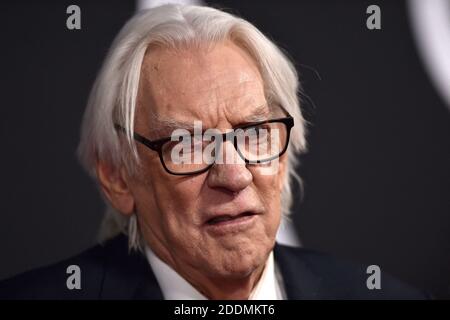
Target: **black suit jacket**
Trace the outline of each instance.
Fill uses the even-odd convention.
[[[103,245],[99,245],[79,255],[59,263],[25,273],[0,283],[0,299],[144,299],[163,299],[162,292],[147,260],[143,254],[135,252],[129,253],[127,240],[126,236],[120,235]],[[365,266],[357,266],[336,260],[327,255],[316,253],[305,249],[289,247],[277,244],[274,249],[274,258],[281,271],[288,299],[423,299],[428,297],[422,293],[400,282],[385,274],[381,274],[381,289],[368,290],[366,283],[368,276]],[[66,281],[69,276],[66,272],[68,265],[78,265],[81,270],[81,290],[69,290],[66,285]]]

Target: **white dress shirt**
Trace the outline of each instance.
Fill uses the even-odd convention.
[[[164,299],[169,300],[207,300],[207,298],[203,295],[187,281],[168,265],[158,258],[151,249],[147,246],[145,250],[147,258],[161,289]],[[264,270],[258,282],[250,294],[249,300],[282,300],[286,298],[280,273],[275,263],[273,256],[273,252],[271,252],[266,263]]]

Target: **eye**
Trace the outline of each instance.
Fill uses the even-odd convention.
[[[259,142],[257,143],[262,143],[267,142],[267,141],[270,136],[270,126],[268,126],[264,124],[249,128],[246,133],[248,133],[248,136],[255,141]]]

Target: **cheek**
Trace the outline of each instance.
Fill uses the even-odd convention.
[[[262,174],[268,171],[261,171],[262,167],[255,167],[252,171],[255,189],[261,201],[264,205],[267,211],[267,223],[266,227],[271,229],[271,232],[278,229],[278,227],[281,217],[281,192],[284,184],[285,170],[285,161],[280,161],[278,168],[274,174]]]
[[[198,196],[201,190],[204,178],[202,176],[186,177],[170,175],[165,172],[155,171],[157,172],[148,172],[144,174],[137,193],[137,197],[136,202],[141,204],[140,209],[141,214],[143,214],[147,220],[159,220],[156,222],[164,230],[178,228],[177,233],[184,229],[197,222],[198,218],[196,214],[198,205],[197,202]]]
[[[177,252],[181,255],[187,252],[191,252],[202,239],[197,227],[199,218],[198,211],[198,196],[201,190],[202,182],[202,177],[183,177],[170,175],[163,172],[161,173],[157,172],[147,172],[141,174],[138,185],[135,192],[136,204],[139,215],[142,231],[147,241],[152,244],[154,248],[163,247],[170,248],[169,251],[173,252]]]
[[[280,199],[281,192],[283,187],[286,174],[286,161],[283,157],[276,165],[271,167],[257,166],[251,169],[255,185],[257,189],[258,193],[266,199],[273,199],[274,202]]]

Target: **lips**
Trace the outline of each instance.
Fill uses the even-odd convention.
[[[246,211],[242,213],[235,215],[218,215],[211,218],[206,221],[207,226],[208,225],[213,225],[224,224],[228,222],[231,222],[255,215],[257,214],[255,213],[250,211]]]
[[[230,236],[234,238],[240,234],[245,234],[257,226],[258,220],[258,216],[263,214],[263,211],[256,208],[242,208],[241,206],[240,211],[237,207],[233,210],[229,208],[219,211],[220,210],[214,211],[207,215],[205,218],[203,226],[205,231],[211,236],[215,238],[220,237],[228,237]]]

